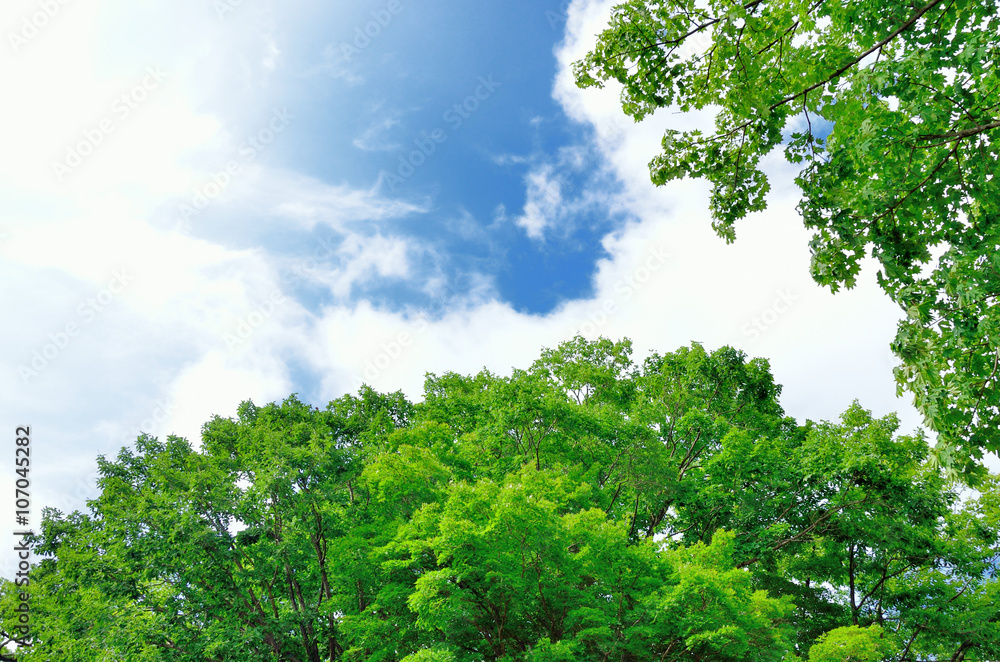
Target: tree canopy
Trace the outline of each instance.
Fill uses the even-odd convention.
[[[31,542],[36,558],[29,588],[0,584],[0,629],[13,633],[19,591],[30,591],[31,631],[16,659],[34,661],[222,662],[364,660],[389,662],[615,660],[633,661],[926,660],[985,660],[1000,657],[1000,588],[995,577],[1000,529],[1000,495],[996,477],[987,477],[975,497],[960,500],[921,436],[898,435],[896,416],[875,417],[855,402],[837,421],[799,424],[784,414],[767,362],[726,347],[709,352],[697,344],[633,363],[630,343],[576,338],[508,375],[428,374],[422,402],[365,388],[316,409],[294,397],[261,407],[245,401],[234,419],[216,417],[204,425],[199,448],[176,436],[163,441],[144,435],[114,458],[99,458],[101,492],[85,512],[46,511],[42,528]]]
[[[614,8],[609,27],[599,35],[595,49],[574,66],[578,85],[585,87],[620,82],[622,111],[638,121],[660,108],[715,112],[715,132],[666,130],[660,154],[649,163],[652,181],[658,185],[680,178],[705,178],[713,185],[710,205],[715,232],[733,242],[736,221],[765,208],[769,184],[760,159],[781,145],[789,163],[799,164],[800,214],[811,231],[812,278],[829,288],[853,287],[866,254],[878,260],[878,282],[905,313],[891,347],[901,362],[895,373],[901,391],[909,390],[931,429],[937,432],[942,459],[970,475],[985,450],[1000,451],[1000,234],[1000,184],[996,176],[1000,145],[1000,3],[996,0],[930,0],[910,3],[869,0],[630,0]]]

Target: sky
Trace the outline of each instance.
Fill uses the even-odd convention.
[[[578,90],[571,64],[585,54],[609,17],[612,2],[385,0],[327,3],[307,0],[6,0],[0,10],[0,121],[0,335],[0,432],[9,438],[0,491],[14,494],[14,438],[17,425],[31,428],[30,525],[38,526],[43,505],[71,512],[96,495],[97,455],[114,456],[140,433],[177,434],[198,445],[201,425],[214,415],[233,416],[240,401],[277,402],[293,394],[318,407],[365,384],[420,400],[426,372],[508,373],[575,334],[633,340],[635,360],[698,342],[713,350],[727,344],[770,361],[786,413],[800,420],[834,420],[856,399],[879,416],[898,411],[905,434],[922,422],[907,396],[897,399],[889,347],[901,312],[875,285],[875,268],[869,263],[855,289],[833,294],[810,280],[808,237],[795,210],[794,173],[778,153],[765,164],[772,181],[769,209],[745,219],[730,246],[711,231],[706,183],[692,180],[655,188],[646,169],[666,128],[711,127],[711,115],[686,116],[665,108],[637,125],[620,113],[617,88]],[[14,499],[0,504],[0,521],[14,523]],[[0,556],[0,575],[12,576],[13,557]]]

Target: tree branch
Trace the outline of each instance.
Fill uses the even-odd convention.
[[[962,139],[1000,127],[1000,119],[988,124],[980,125],[959,131],[954,131],[941,134],[921,134],[917,137],[921,140],[943,140],[949,142]]]
[[[785,104],[790,102],[807,93],[824,85],[834,78],[839,76],[869,55],[882,48],[900,34],[907,30],[926,13],[939,4],[943,0],[933,0],[918,10],[904,23],[882,40],[860,55],[850,61],[825,79],[810,86],[804,90],[784,98],[769,107],[771,111],[775,110]]]

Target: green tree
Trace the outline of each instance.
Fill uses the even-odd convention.
[[[864,629],[854,626],[838,628],[823,635],[809,650],[809,662],[878,662],[886,657],[887,653],[885,640],[881,635],[881,628],[876,624]]]
[[[725,347],[711,353],[697,344],[634,363],[630,343],[575,338],[509,375],[428,375],[421,403],[363,388],[318,410],[293,397],[262,407],[243,402],[235,419],[214,418],[203,427],[200,448],[182,439],[141,437],[113,459],[99,458],[101,494],[81,514],[48,510],[33,545],[31,648],[17,650],[18,660],[54,662],[121,660],[164,662],[332,661],[441,662],[600,660],[696,662],[774,661],[794,658],[871,660],[996,659],[1000,654],[1000,586],[995,577],[1000,539],[1000,483],[988,476],[975,496],[959,501],[922,435],[900,436],[894,415],[877,418],[856,403],[836,422],[797,424],[783,413],[767,362]],[[16,586],[0,582],[0,630],[11,633],[18,622]]]
[[[714,132],[666,130],[661,151],[649,164],[656,185],[686,177],[705,178],[712,184],[711,209],[714,230],[728,242],[735,239],[735,222],[765,208],[769,182],[760,165],[761,158],[783,143],[787,160],[802,167],[796,179],[802,194],[798,209],[812,234],[812,278],[834,290],[853,287],[866,253],[879,261],[878,282],[905,313],[892,346],[902,363],[895,371],[900,390],[910,390],[929,427],[938,434],[942,460],[971,475],[984,450],[1000,450],[1000,186],[994,172],[1000,155],[1000,4],[996,0],[892,2],[877,0],[630,0],[614,8],[609,27],[599,35],[595,49],[574,66],[578,86],[601,86],[608,80],[620,82],[622,111],[638,121],[660,108],[712,112],[716,121]]]

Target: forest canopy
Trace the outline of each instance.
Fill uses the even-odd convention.
[[[855,402],[837,421],[800,424],[784,414],[768,363],[727,347],[711,352],[696,344],[634,363],[629,342],[575,338],[509,375],[428,374],[421,402],[364,387],[319,409],[294,397],[261,407],[244,401],[235,419],[217,417],[203,425],[200,443],[142,436],[113,458],[99,457],[100,493],[84,512],[45,511],[43,527],[31,541],[36,560],[27,589],[6,581],[0,588],[1,629],[25,642],[15,659],[29,661],[219,662],[365,660],[388,662],[614,660],[640,661],[831,660],[986,660],[1000,657],[1000,592],[995,574],[1000,514],[996,477],[986,477],[975,496],[962,499],[937,465],[922,434],[900,435],[895,415],[878,418]],[[18,592],[30,592],[31,631],[16,636]]]

